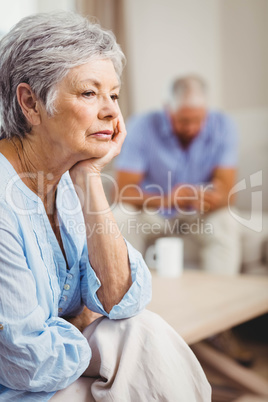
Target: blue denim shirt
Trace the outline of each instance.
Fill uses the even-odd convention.
[[[57,208],[62,240],[69,269],[50,224],[42,201],[22,181],[6,158],[0,153],[0,332],[0,401],[48,401],[57,390],[65,388],[78,378],[88,366],[91,358],[91,350],[84,336],[71,324],[60,317],[75,315],[82,311],[84,305],[96,312],[103,314],[111,319],[119,319],[133,316],[142,310],[151,299],[151,276],[140,254],[127,242],[132,278],[132,285],[119,304],[114,306],[108,315],[104,309],[96,294],[101,284],[90,264],[88,254],[84,220],[80,204],[68,172],[63,175],[57,189]]]

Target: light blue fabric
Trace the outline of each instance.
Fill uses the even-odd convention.
[[[237,163],[237,149],[238,139],[236,129],[231,119],[222,113],[214,111],[210,111],[200,132],[187,149],[183,148],[174,133],[168,115],[163,111],[159,111],[131,117],[127,125],[127,136],[120,154],[116,159],[115,166],[119,170],[144,173],[144,179],[141,184],[141,188],[146,192],[160,194],[159,185],[164,194],[168,194],[175,185],[186,183],[195,185],[196,184],[208,183],[211,179],[213,170],[217,167],[235,167]],[[162,210],[163,215],[169,215],[168,211]]]
[[[78,378],[88,366],[91,356],[91,350],[85,338],[76,328],[60,316],[77,315],[82,309],[84,304],[94,311],[101,313],[112,319],[126,318],[135,315],[144,308],[151,298],[151,276],[139,252],[127,243],[133,283],[130,289],[118,305],[114,306],[109,314],[105,311],[96,294],[100,286],[100,282],[90,264],[87,250],[84,221],[79,201],[74,189],[68,172],[63,175],[57,189],[57,207],[62,239],[68,263],[69,270],[48,219],[42,202],[22,181],[6,158],[0,153],[0,385],[0,401],[48,401],[57,390],[65,388]]]

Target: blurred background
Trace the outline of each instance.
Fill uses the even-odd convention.
[[[263,268],[268,269],[268,188],[267,182],[268,160],[268,0],[69,0],[0,0],[0,36],[7,32],[17,21],[29,14],[59,10],[71,10],[86,16],[96,17],[104,28],[111,29],[115,34],[127,58],[127,63],[123,76],[120,104],[125,120],[133,114],[161,108],[164,104],[167,85],[176,76],[191,73],[199,74],[207,81],[210,91],[210,107],[228,112],[234,120],[238,128],[240,138],[239,153],[239,171],[237,181],[245,180],[245,190],[238,192],[237,205],[245,219],[250,219],[253,214],[261,215],[263,226],[262,233],[255,233],[249,243],[245,243],[243,253],[244,262],[254,273],[263,272]],[[258,362],[262,362],[260,372],[268,378],[266,358],[261,347]],[[263,179],[252,189],[250,176],[260,171]],[[257,328],[258,322],[254,323],[254,333],[264,333],[264,325],[267,333],[267,316],[264,324]],[[262,195],[257,202],[253,202],[253,193]],[[266,243],[262,242],[266,235]]]
[[[85,16],[95,16],[103,27],[113,30],[127,57],[127,65],[124,72],[122,92],[120,102],[122,111],[125,118],[133,114],[159,108],[163,105],[167,86],[171,79],[184,73],[197,73],[205,78],[210,88],[210,106],[229,112],[238,126],[240,138],[239,174],[238,181],[245,178],[247,190],[239,192],[237,204],[241,210],[245,211],[245,216],[249,217],[251,206],[250,174],[262,170],[262,204],[254,205],[254,209],[268,211],[268,188],[266,175],[268,170],[268,76],[268,0],[77,0],[0,0],[0,33],[5,33],[20,19],[28,14],[51,11],[57,9],[76,11]]]

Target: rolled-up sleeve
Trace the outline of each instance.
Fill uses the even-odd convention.
[[[81,288],[83,301],[87,307],[94,311],[104,315],[111,319],[119,319],[132,317],[144,309],[146,305],[150,302],[152,290],[151,285],[151,275],[149,270],[144,261],[142,256],[130,243],[125,240],[127,247],[132,279],[132,285],[118,304],[114,306],[108,314],[103,307],[97,296],[97,290],[100,288],[101,284],[89,262],[86,245],[82,256],[81,273]]]
[[[46,317],[46,313],[38,301],[35,278],[27,264],[27,260],[23,251],[23,241],[19,233],[19,227],[16,227],[16,218],[12,218],[7,212],[0,209],[0,339],[0,384],[11,389],[35,392],[45,391],[46,393],[53,392],[66,387],[76,380],[82,374],[89,364],[91,353],[88,343],[81,333],[73,325],[58,317]]]

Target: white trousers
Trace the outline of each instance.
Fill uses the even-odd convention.
[[[153,211],[147,213],[139,211],[134,207],[128,204],[119,204],[113,209],[113,213],[122,234],[130,243],[144,255],[148,244],[154,239],[161,236],[173,236],[178,235],[183,238],[185,247],[186,261],[199,265],[201,269],[211,273],[232,275],[236,274],[240,271],[241,263],[241,238],[240,229],[238,223],[231,215],[227,208],[222,208],[205,215],[185,215],[170,219],[166,219]]]
[[[87,339],[92,350],[92,358],[89,366],[84,375],[67,388],[56,393],[51,400],[55,402],[91,402],[95,401],[110,402],[149,402],[153,401],[170,402],[211,402],[211,389],[199,363],[191,350],[178,334],[159,316],[146,310],[136,316],[128,319],[116,320],[110,320],[105,317],[101,317],[88,326],[83,333]]]

